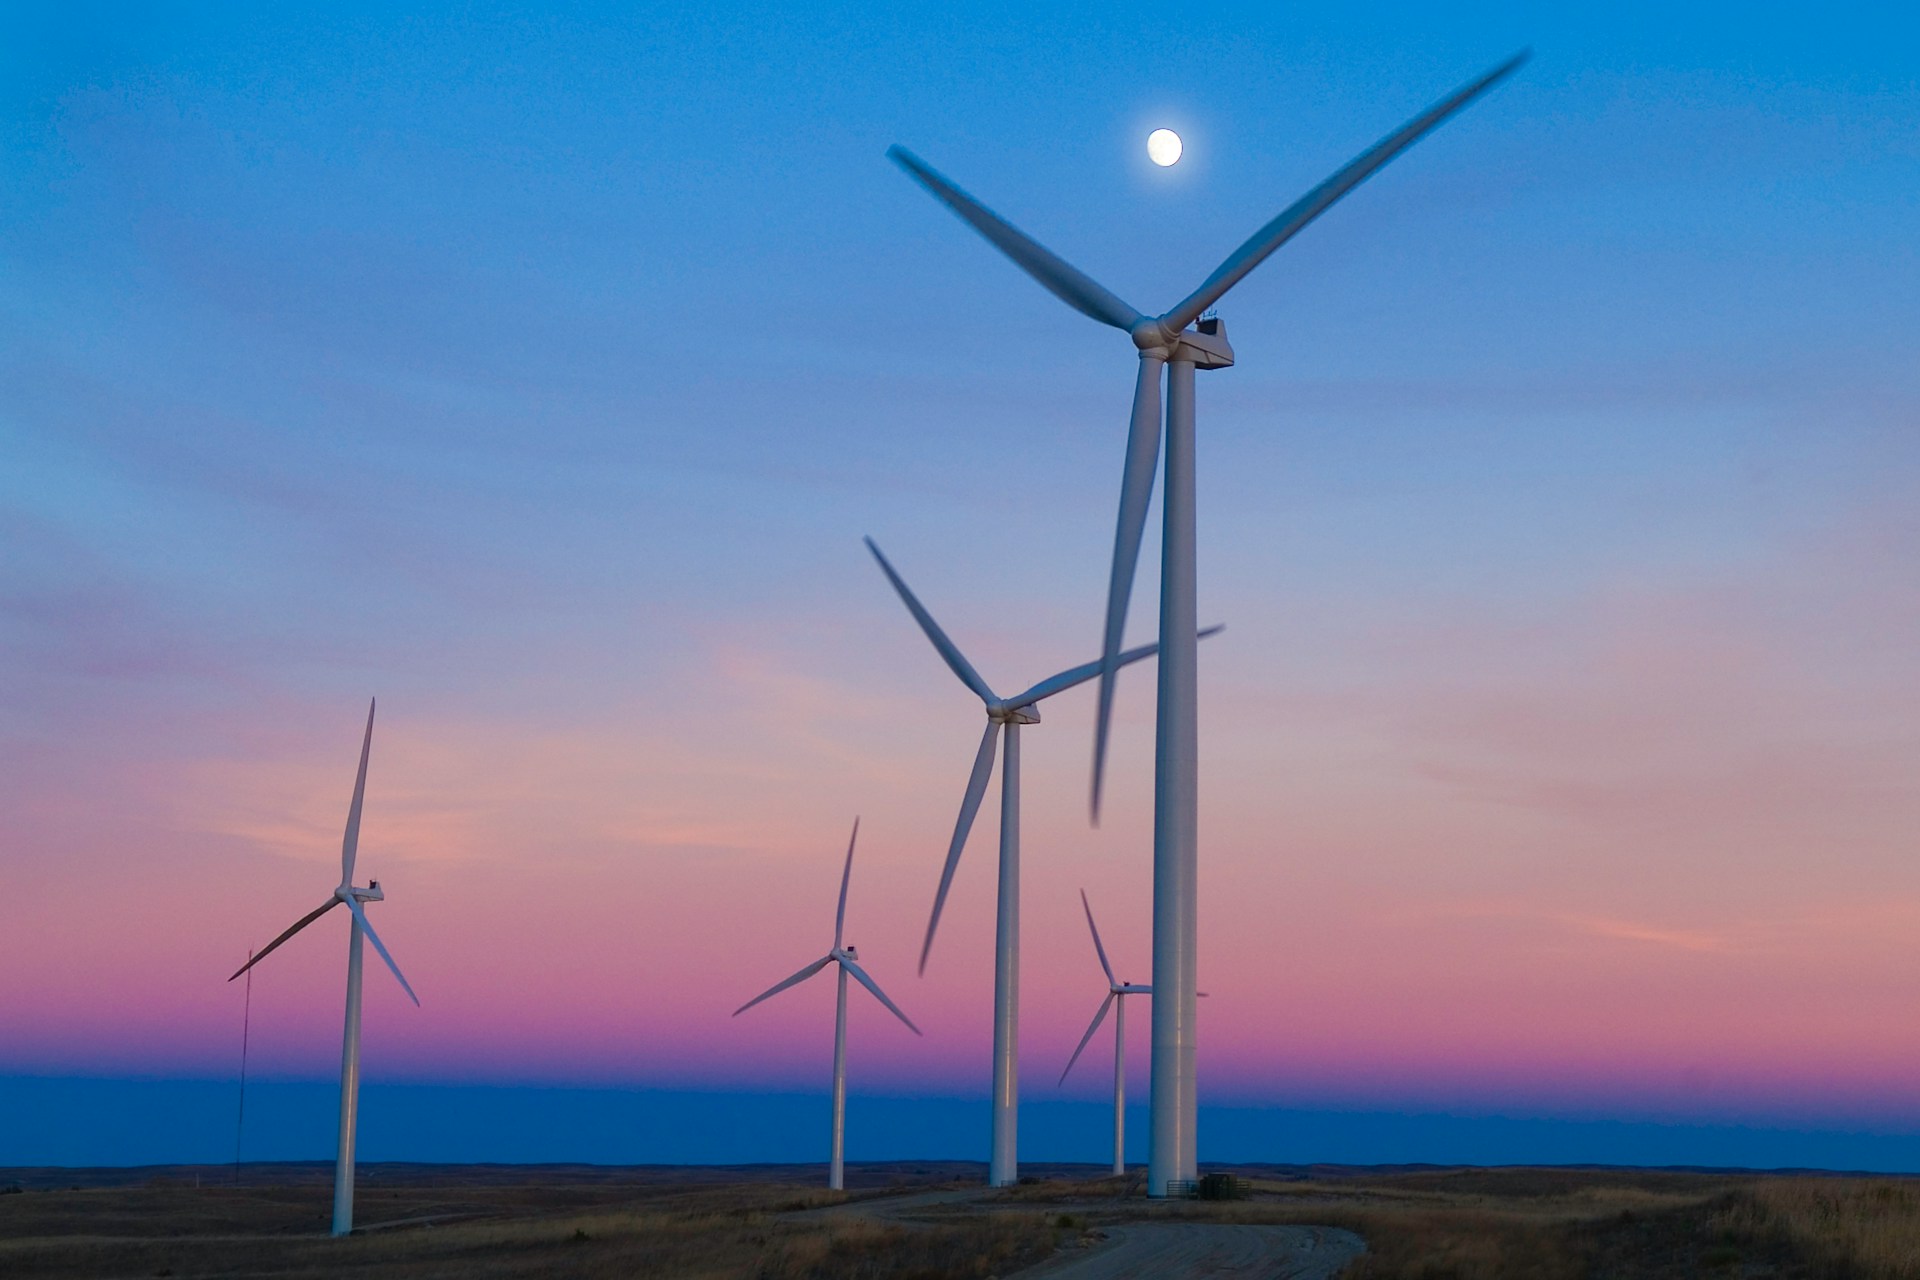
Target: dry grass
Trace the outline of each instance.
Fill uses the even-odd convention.
[[[1010,1214],[929,1225],[884,1223],[871,1218],[798,1212],[843,1202],[844,1195],[778,1184],[721,1186],[685,1192],[669,1187],[396,1187],[362,1200],[364,1222],[458,1213],[462,1218],[333,1240],[322,1236],[328,1199],[322,1186],[256,1188],[112,1187],[0,1196],[0,1274],[14,1280],[115,1276],[240,1277],[360,1277],[371,1280],[477,1277],[684,1278],[688,1280],[811,1280],[844,1277],[881,1280],[977,1280],[1037,1261],[1053,1249],[1055,1233],[1040,1214]]]
[[[1035,1203],[1050,1204],[1121,1200],[1130,1197],[1138,1198],[1145,1194],[1145,1172],[1135,1172],[1123,1177],[1070,1178],[1062,1177],[1024,1179],[1017,1185],[996,1189],[993,1200],[1000,1203]]]
[[[1370,1246],[1344,1280],[1920,1280],[1920,1181],[1559,1169],[1440,1170],[1385,1174],[1331,1172],[1308,1180],[1253,1177],[1253,1199],[1221,1203],[1144,1201],[1137,1185],[1108,1178],[1057,1178],[962,1202],[931,1196],[908,1218],[878,1180],[851,1198],[781,1181],[747,1181],[753,1172],[687,1171],[448,1170],[375,1177],[360,1196],[361,1221],[414,1224],[337,1241],[324,1238],[329,1189],[319,1176],[271,1186],[198,1188],[182,1181],[53,1188],[0,1197],[0,1275],[9,1279],[167,1276],[400,1279],[545,1277],[782,1280],[971,1280],[1010,1275],[1100,1223],[1159,1218],[1323,1225],[1356,1230]],[[899,1175],[897,1190],[927,1191],[950,1183],[951,1170],[929,1167]]]
[[[934,1226],[911,1227],[859,1222],[836,1228],[831,1234],[815,1233],[787,1240],[763,1258],[755,1280],[850,1280],[887,1277],[903,1280],[941,1280],[950,1277],[972,1280],[1007,1274],[1041,1260],[1054,1249],[1055,1232],[1038,1214],[1001,1214]]]
[[[1622,1280],[1920,1280],[1920,1182],[1906,1180],[1564,1169],[1465,1169],[1382,1175],[1346,1175],[1295,1181],[1252,1178],[1253,1199],[1215,1204],[1130,1205],[1110,1217],[1166,1216],[1220,1221],[1308,1224],[1348,1228],[1366,1239],[1370,1251],[1347,1270],[1342,1280]],[[1112,1197],[1112,1181],[1022,1188],[1036,1206],[1052,1191],[1058,1205],[1101,1219],[1100,1195]]]
[[[1343,1185],[1345,1205],[1296,1203],[1289,1216],[1296,1222],[1316,1218],[1354,1230],[1369,1242],[1369,1253],[1348,1271],[1352,1280],[1499,1280],[1506,1277],[1570,1280],[1592,1274],[1593,1256],[1584,1236],[1605,1223],[1683,1212],[1717,1191],[1722,1183],[1689,1176],[1617,1171],[1517,1169],[1511,1170],[1465,1170],[1402,1175]]]
[[[1137,1200],[1115,1201],[1120,1185],[1115,1179],[1048,1182],[1003,1192],[1004,1197],[1036,1204],[1050,1201],[1096,1221],[1148,1217],[1247,1223],[1277,1223],[1344,1227],[1366,1238],[1370,1251],[1345,1272],[1345,1280],[1384,1280],[1389,1277],[1472,1280],[1525,1276],[1530,1280],[1571,1280],[1586,1274],[1567,1241],[1567,1225],[1615,1214],[1628,1205],[1639,1212],[1687,1202],[1686,1198],[1632,1184],[1608,1185],[1607,1178],[1561,1177],[1554,1171],[1462,1171],[1381,1177],[1349,1177],[1295,1181],[1248,1177],[1249,1200],[1147,1204]]]
[[[1571,1241],[1569,1227],[1620,1213],[1667,1209],[1686,1200],[1644,1187],[1535,1177],[1535,1171],[1462,1171],[1458,1177],[1428,1174],[1275,1184],[1255,1182],[1253,1200],[1192,1208],[1188,1211],[1214,1220],[1291,1223],[1343,1227],[1365,1238],[1369,1250],[1344,1273],[1344,1280],[1501,1280],[1513,1276],[1537,1280],[1574,1280],[1587,1274],[1582,1257]]]
[[[1867,1179],[1783,1178],[1756,1182],[1722,1203],[1706,1222],[1707,1229],[1726,1240],[1725,1249],[1734,1253],[1745,1241],[1760,1241],[1801,1258],[1809,1274],[1877,1280],[1920,1276],[1920,1186],[1907,1180]]]

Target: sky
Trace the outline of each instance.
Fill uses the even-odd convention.
[[[237,1076],[245,991],[225,975],[330,891],[367,698],[380,698],[359,864],[388,891],[373,917],[422,1001],[368,972],[366,1087],[539,1110],[553,1097],[692,1099],[764,1111],[768,1160],[817,1143],[833,1016],[825,978],[731,1019],[735,1006],[826,950],[847,828],[862,816],[847,935],[925,1037],[855,999],[850,1069],[856,1096],[928,1108],[927,1157],[985,1154],[996,798],[984,807],[924,978],[913,965],[981,721],[860,546],[872,534],[991,684],[1009,691],[1095,656],[1134,363],[1130,344],[1039,290],[883,158],[900,142],[1142,310],[1165,309],[1274,212],[1427,103],[1524,47],[1525,69],[1341,202],[1221,303],[1239,362],[1199,386],[1200,614],[1229,628],[1201,650],[1201,1159],[1633,1158],[1920,1168],[1920,359],[1920,85],[1908,57],[1920,20],[1889,7],[1214,7],[1210,26],[1173,25],[1164,5],[941,7],[13,5],[0,20],[0,884],[1,1165],[169,1159],[158,1133],[27,1131],[21,1117],[218,1087]],[[1152,679],[1123,677],[1103,825],[1087,825],[1091,689],[1054,698],[1024,740],[1023,1063],[1031,1114],[1081,1116],[1043,1154],[1101,1159],[1110,1040],[1053,1085],[1103,992],[1076,893],[1087,890],[1122,978],[1149,979]],[[337,1071],[345,922],[330,916],[255,970],[248,1070],[291,1099]],[[611,1146],[573,1127],[594,1158],[759,1159],[753,1141]],[[369,1155],[533,1158],[534,1147],[383,1143],[368,1123]],[[1151,526],[1128,634],[1151,638],[1158,547]],[[309,1132],[291,1120],[263,1150],[326,1155],[332,1109]],[[1182,163],[1156,171],[1143,140],[1158,125],[1184,134]],[[1131,1018],[1134,1100],[1146,1092],[1146,1017]]]

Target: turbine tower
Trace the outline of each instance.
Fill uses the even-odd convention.
[[[858,964],[857,948],[842,943],[850,872],[859,823],[855,818],[840,889],[833,945],[827,954],[733,1011],[735,1017],[768,998],[813,976],[830,963],[839,965],[832,1093],[832,1120],[829,1169],[829,1190],[844,1190],[844,1141],[847,1004],[847,980],[849,973],[917,1036],[920,1031]]]
[[[1038,702],[1097,677],[1101,663],[1089,663],[1058,674],[1009,699],[998,697],[946,635],[869,536],[864,542],[907,608],[950,669],[985,705],[987,721],[942,871],[920,959],[920,972],[924,974],[933,940],[963,848],[991,778],[998,739],[1005,737],[996,932],[992,1117],[989,1186],[1005,1186],[1017,1183],[1017,1162],[1020,797],[1020,726],[1040,723]],[[1146,645],[1119,655],[1120,667],[1153,655],[1158,645]]]
[[[352,916],[348,958],[334,1202],[331,1234],[344,1237],[353,1231],[353,1204],[361,1023],[363,938],[370,941],[416,1007],[419,1000],[368,920],[362,904],[385,899],[377,880],[362,888],[352,884],[362,813],[375,706],[372,699],[343,841],[341,881],[327,901],[292,925],[249,960],[229,981],[240,977],[302,929],[337,906],[346,904]]]
[[[1113,1134],[1114,1138],[1113,1176],[1125,1175],[1124,1146],[1125,1098],[1125,1054],[1124,1000],[1127,995],[1151,995],[1152,986],[1122,983],[1115,976],[1103,947],[1084,889],[1081,896],[1096,953],[1109,985],[1109,993],[1098,1009],[1090,1025],[1060,1076],[1061,1085],[1112,1007],[1115,1014],[1114,1102]]]
[[[1153,1009],[1149,1195],[1164,1196],[1197,1178],[1195,1063],[1197,887],[1197,702],[1194,371],[1229,367],[1235,360],[1221,321],[1206,314],[1237,282],[1355,186],[1517,68],[1528,56],[1525,51],[1439,102],[1367,150],[1275,217],[1229,256],[1192,294],[1159,317],[1144,314],[1001,218],[902,147],[889,148],[891,158],[1050,292],[1086,316],[1128,333],[1139,358],[1103,630],[1090,811],[1097,823],[1113,690],[1128,602],[1160,453],[1162,374],[1166,380],[1165,451],[1155,786],[1153,984],[1159,994]]]

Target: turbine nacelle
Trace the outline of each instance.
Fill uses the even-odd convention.
[[[1180,360],[1193,362],[1198,368],[1210,369],[1228,367],[1234,363],[1234,354],[1226,338],[1224,326],[1220,318],[1211,316],[1199,320],[1194,328],[1170,331],[1162,319],[1144,318],[1129,328],[1130,337],[1143,357],[1163,361]]]
[[[1227,339],[1224,323],[1217,316],[1200,319],[1194,328],[1182,331],[1178,336],[1179,342],[1171,358],[1191,362],[1199,369],[1217,369],[1234,365],[1234,353]]]
[[[1198,321],[1194,328],[1170,332],[1161,319],[1143,318],[1128,331],[1143,358],[1165,361],[1179,360],[1192,362],[1197,368],[1210,369],[1229,367],[1234,363],[1234,354],[1227,340],[1223,323],[1218,317],[1210,316]]]
[[[384,892],[377,881],[371,881],[365,888],[351,885],[343,885],[335,890],[335,897],[344,902],[350,899],[360,902],[384,901]]]
[[[997,724],[1034,725],[1041,722],[1041,717],[1037,706],[1031,702],[1011,707],[1002,701],[988,705],[988,714],[990,722]]]

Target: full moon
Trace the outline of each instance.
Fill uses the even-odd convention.
[[[1150,159],[1157,165],[1164,167],[1172,166],[1180,159],[1182,152],[1182,142],[1178,134],[1169,129],[1162,128],[1151,131],[1147,140],[1147,149]]]

